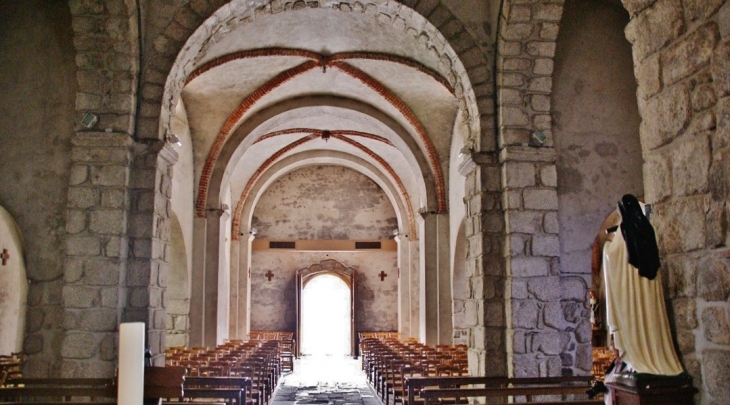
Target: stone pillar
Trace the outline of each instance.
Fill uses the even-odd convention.
[[[218,253],[218,269],[217,276],[218,285],[217,287],[218,295],[216,317],[216,327],[217,331],[216,338],[216,345],[221,343],[229,337],[230,313],[230,289],[229,285],[231,280],[231,257],[232,243],[229,243],[231,236],[231,217],[229,211],[224,211],[220,218]]]
[[[221,268],[221,229],[225,229],[224,225],[228,215],[224,209],[207,208],[205,218],[194,218],[195,230],[194,236],[193,269],[191,280],[191,301],[190,320],[191,324],[190,345],[215,346],[223,341],[228,330],[228,324],[222,325],[218,316],[222,309],[228,311],[228,299],[222,305],[219,300],[222,292],[227,297],[227,286],[220,291],[219,275]],[[225,283],[230,282],[226,278]]]
[[[249,275],[251,264],[251,249],[252,243],[255,238],[255,234],[250,234],[248,237],[242,236],[237,240],[233,240],[231,255],[230,316],[229,337],[235,339],[246,339],[250,330],[250,280]]]
[[[170,145],[159,140],[136,144],[134,148],[134,168],[130,193],[129,245],[131,248],[126,285],[128,289],[127,302],[123,318],[125,322],[146,322],[147,345],[152,352],[154,365],[164,365],[167,296],[165,295],[169,270],[170,221],[173,165],[177,162],[178,155]]]
[[[130,148],[133,142],[129,135],[122,133],[77,132],[72,141],[73,145],[66,228],[66,259],[64,273],[64,285],[60,299],[64,309],[63,318],[64,331],[60,344],[61,362],[58,369],[52,366],[49,374],[67,377],[114,376],[116,353],[116,335],[126,300],[126,279],[128,248],[127,226],[131,156]]]
[[[590,324],[581,322],[576,333],[569,333],[561,303],[562,298],[584,301],[590,280],[568,278],[561,280],[559,265],[560,252],[557,217],[558,203],[555,175],[555,152],[553,148],[545,147],[508,146],[501,151],[500,156],[505,193],[504,200],[506,229],[505,256],[507,263],[507,271],[505,303],[507,310],[507,344],[512,357],[510,361],[510,375],[517,377],[540,376],[560,376],[564,364],[571,366],[576,352],[590,355]],[[573,336],[577,334],[580,339],[576,344]]]
[[[402,338],[410,337],[414,337],[415,333],[411,329],[411,292],[412,286],[411,282],[410,241],[408,235],[402,234],[397,234],[394,239],[397,243],[398,249],[397,257],[398,269],[398,331]]]
[[[469,359],[470,375],[507,376],[507,350],[505,337],[504,270],[502,249],[504,238],[504,219],[501,200],[501,177],[497,158],[494,153],[478,152],[465,156],[459,168],[459,173],[465,177],[465,197],[466,205],[465,230],[467,241],[466,275],[468,283],[468,295],[465,301],[465,322],[469,335]]]
[[[449,239],[448,214],[428,213],[421,213],[422,243],[420,258],[421,301],[420,314],[420,339],[427,344],[450,344],[452,339],[450,276]]]
[[[190,283],[191,283],[191,292],[189,318],[190,333],[189,342],[190,346],[202,346],[204,341],[205,322],[204,309],[205,302],[204,300],[206,291],[205,284],[205,266],[207,255],[207,244],[206,240],[207,230],[207,218],[203,217],[196,217],[194,220],[193,233],[192,256],[193,260]]]

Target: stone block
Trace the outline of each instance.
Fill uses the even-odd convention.
[[[631,19],[625,30],[627,39],[634,45],[633,50],[635,62],[640,62],[644,60],[646,56],[659,50],[681,35],[685,29],[683,10],[680,0],[669,0],[667,1],[657,2],[654,7],[649,8],[644,12]]]
[[[534,62],[533,73],[539,75],[551,75],[553,71],[554,65],[553,59],[549,58],[537,58]]]
[[[541,27],[539,35],[540,39],[553,41],[557,39],[559,30],[559,25],[556,23],[552,23],[546,22],[541,24]]]
[[[90,173],[91,183],[98,186],[121,187],[127,186],[128,170],[126,166],[115,166],[91,166]]]
[[[690,20],[696,20],[706,18],[715,12],[724,2],[723,0],[684,0],[683,2],[685,9],[685,11]]]
[[[508,72],[511,71],[525,71],[530,68],[531,63],[531,59],[521,58],[504,58],[501,66],[497,65],[501,68],[500,71]]]
[[[93,332],[115,332],[120,321],[118,317],[117,311],[114,307],[113,309],[92,309],[81,311],[78,317],[75,329],[82,331]]]
[[[730,325],[728,312],[725,307],[707,307],[702,312],[702,320],[704,337],[709,341],[714,343],[727,345],[730,344]]]
[[[706,388],[706,392],[709,398],[703,398],[703,402],[713,400],[718,404],[725,402],[730,396],[730,385],[727,380],[730,375],[730,351],[722,350],[709,349],[702,352],[702,379]]]
[[[548,260],[544,258],[534,257],[512,257],[510,263],[511,273],[512,277],[537,277],[546,276],[549,274],[550,264]]]
[[[127,244],[126,239],[120,237],[110,236],[108,240],[104,247],[104,256],[111,258],[127,258]]]
[[[678,329],[694,329],[698,326],[696,301],[693,299],[677,299],[672,302],[674,313],[674,317]]]
[[[128,163],[129,159],[129,154],[127,148],[97,147],[74,147],[72,150],[72,162],[89,163],[114,164],[117,163]]]
[[[530,336],[530,340],[532,335],[528,335],[523,331],[514,331],[512,338],[513,346],[512,344],[514,354],[523,354],[527,352],[526,349],[527,345],[525,340]]]
[[[515,232],[520,233],[534,234],[540,232],[542,225],[542,213],[538,211],[508,211],[507,216],[507,232],[511,233]]]
[[[720,149],[725,147],[730,146],[730,97],[725,97],[719,101],[717,108],[717,128],[712,140],[712,145],[714,150]]]
[[[97,306],[100,300],[99,293],[99,289],[74,285],[67,285],[63,287],[62,293],[63,303],[66,308],[89,308]]]
[[[105,288],[101,289],[101,306],[104,308],[117,308],[120,306],[119,299],[119,287],[111,287],[109,288]]]
[[[538,92],[550,93],[552,90],[552,77],[538,77],[532,79],[529,81],[528,90]]]
[[[712,22],[701,26],[696,29],[682,40],[677,42],[662,53],[662,65],[663,81],[666,86],[671,85],[684,78],[694,74],[706,65],[713,54],[713,51],[720,37],[716,23]]]
[[[666,253],[687,252],[705,247],[706,234],[704,204],[704,198],[685,198],[680,200],[659,204],[655,210],[652,222],[655,228],[659,250]]]
[[[667,291],[670,299],[681,298],[694,298],[697,290],[697,258],[690,256],[679,254],[681,255],[668,255],[662,259],[662,266],[660,269],[662,280],[667,279]]]
[[[709,302],[716,301],[726,301],[730,295],[730,266],[725,258],[720,255],[708,255],[707,257],[703,257],[697,267],[697,296]]]
[[[104,208],[115,208],[120,209],[126,207],[126,191],[122,188],[111,189],[109,188],[105,188],[101,190],[101,206]]]
[[[513,367],[514,377],[533,377],[539,375],[538,362],[534,354],[521,354],[519,355],[514,355],[513,360]]]
[[[530,55],[540,57],[554,57],[555,55],[556,43],[552,41],[547,42],[541,41],[533,41],[527,43],[526,52]]]
[[[529,117],[526,112],[523,111],[522,108],[514,107],[504,107],[499,109],[500,119],[500,125],[505,126],[527,126],[530,122]]]
[[[693,353],[695,350],[695,336],[693,331],[685,330],[678,330],[677,333],[677,343],[679,350],[682,355]]]
[[[509,210],[514,210],[518,209],[523,208],[522,203],[522,190],[508,190],[503,193],[504,203],[504,207]]]
[[[580,302],[584,302],[587,297],[587,283],[583,278],[575,276],[570,277],[566,276],[560,279],[562,295],[562,299],[567,300],[571,300]]]
[[[693,110],[698,111],[704,110],[714,106],[717,102],[717,97],[715,93],[714,86],[715,85],[707,83],[697,86],[693,91],[691,97],[691,102]]]
[[[42,352],[43,348],[44,339],[42,335],[38,334],[34,334],[30,335],[26,335],[23,345],[23,352],[29,355],[37,354]]]
[[[678,147],[674,149],[671,157],[672,167],[672,179],[673,187],[672,191],[675,196],[684,196],[707,192],[708,188],[708,181],[711,158],[710,142],[708,136],[696,136],[689,141],[681,143]]]
[[[646,200],[656,203],[664,200],[672,194],[672,187],[671,176],[666,175],[671,172],[669,159],[660,153],[652,153],[647,156],[643,166],[644,185]]]
[[[592,348],[591,343],[579,345],[576,349],[576,359],[575,366],[581,370],[590,371],[592,370]]]
[[[551,103],[550,96],[539,94],[535,94],[530,97],[530,105],[534,111],[543,112],[547,112],[551,110]]]
[[[68,210],[66,218],[66,232],[70,234],[76,234],[81,232],[86,229],[86,211],[80,210]]]
[[[592,339],[592,325],[588,319],[583,319],[576,328],[575,335],[577,343],[586,343],[590,344]]]
[[[525,300],[529,299],[528,291],[527,286],[527,279],[512,279],[512,282],[510,283],[511,291],[511,298],[518,300]]]
[[[556,212],[549,212],[544,215],[543,220],[543,232],[551,234],[558,234],[559,230],[559,226],[557,214]]]
[[[513,162],[508,162],[504,164],[503,169],[504,183],[507,188],[521,188],[534,186],[536,185],[535,170],[535,165],[531,163]]]
[[[584,306],[576,302],[568,301],[561,304],[562,313],[565,320],[571,323],[576,323],[583,318],[583,312]],[[547,305],[546,310],[547,312]]]
[[[525,209],[532,210],[536,210],[557,211],[558,207],[558,198],[556,189],[526,189],[523,193],[524,205]]]
[[[535,10],[535,14],[534,18],[537,20],[552,21],[560,21],[562,15],[563,9],[563,4],[555,4],[543,3],[537,5]]]
[[[648,150],[653,150],[672,141],[689,123],[691,118],[691,106],[689,92],[686,85],[678,84],[667,88],[663,92],[648,100],[644,109],[641,113],[643,120],[641,127],[641,138],[643,147]]]
[[[561,297],[560,277],[538,277],[527,280],[527,290],[538,300],[552,302],[559,301]]]
[[[557,187],[557,172],[555,164],[549,164],[551,165],[546,165],[540,168],[539,172],[540,174],[540,185],[546,187]]]
[[[150,302],[150,293],[148,288],[140,287],[135,288],[131,288],[129,294],[129,305],[134,308],[145,308],[149,306]]]
[[[100,240],[96,237],[73,235],[66,238],[66,253],[71,256],[96,256],[100,254]]]
[[[90,220],[89,229],[93,232],[99,234],[104,234],[119,235],[124,233],[126,227],[125,218],[125,212],[120,209],[101,209],[90,212]]]
[[[499,90],[500,103],[503,105],[512,105],[521,106],[523,103],[521,90],[517,89],[503,88]]]
[[[724,97],[730,95],[730,41],[727,37],[714,51],[711,61],[711,69],[715,91],[718,97]],[[726,6],[723,8],[728,10],[727,14],[730,18],[730,6]],[[727,22],[730,31],[730,21]]]
[[[96,206],[99,202],[99,192],[97,189],[86,187],[69,187],[68,196],[68,204],[70,208],[75,208],[84,209]]]
[[[658,53],[649,57],[636,65],[635,72],[642,95],[644,99],[648,99],[661,91],[662,87],[660,63],[660,58]]]
[[[562,306],[560,302],[545,302],[543,309],[543,321],[545,326],[561,330],[565,328],[566,324],[564,320],[565,316],[563,312]]]
[[[500,48],[502,51],[501,55],[506,56],[518,56],[522,54],[522,43],[518,41],[506,41],[500,40]]]
[[[122,265],[115,259],[98,257],[86,259],[84,267],[85,269],[83,281],[85,285],[92,286],[107,286],[118,285],[120,281],[120,269]]]
[[[539,310],[536,302],[526,300],[511,300],[512,310],[512,315],[511,324],[512,328],[518,328],[531,330],[538,326],[538,318]]]
[[[78,333],[70,332],[65,337],[61,346],[61,357],[68,359],[90,359],[97,353],[98,343],[97,335],[90,333]]]
[[[71,168],[69,179],[69,185],[74,186],[80,185],[84,183],[88,178],[88,166],[75,164]]]
[[[503,39],[510,41],[519,41],[524,40],[528,38],[532,35],[534,28],[533,24],[527,23],[511,23],[506,26],[502,31],[501,35]]]
[[[498,82],[504,87],[522,87],[525,83],[525,75],[518,73],[501,73],[498,78]]]
[[[546,330],[544,331],[539,331],[533,335],[532,347],[533,351],[538,351],[548,355],[559,355],[561,351],[560,336],[560,332]]]

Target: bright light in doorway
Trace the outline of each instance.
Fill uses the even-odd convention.
[[[306,284],[302,291],[302,354],[316,356],[345,356],[350,355],[350,344],[351,338],[350,321],[351,311],[350,307],[351,297],[350,289],[346,283],[336,276],[326,274],[315,277]]]

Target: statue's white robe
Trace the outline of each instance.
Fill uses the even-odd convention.
[[[606,241],[603,252],[603,270],[605,281],[607,308],[607,320],[609,331],[614,336],[614,345],[619,352],[622,359],[637,372],[664,375],[676,375],[684,372],[675,352],[665,305],[660,271],[654,280],[639,276],[638,269],[628,263],[628,252],[620,228],[615,233],[612,241]]]

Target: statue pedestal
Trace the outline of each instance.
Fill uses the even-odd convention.
[[[693,397],[697,391],[692,385],[691,378],[685,374],[678,376],[658,376],[646,374],[628,374],[617,376],[616,381],[605,384],[611,392],[613,400],[613,405],[694,405]]]

